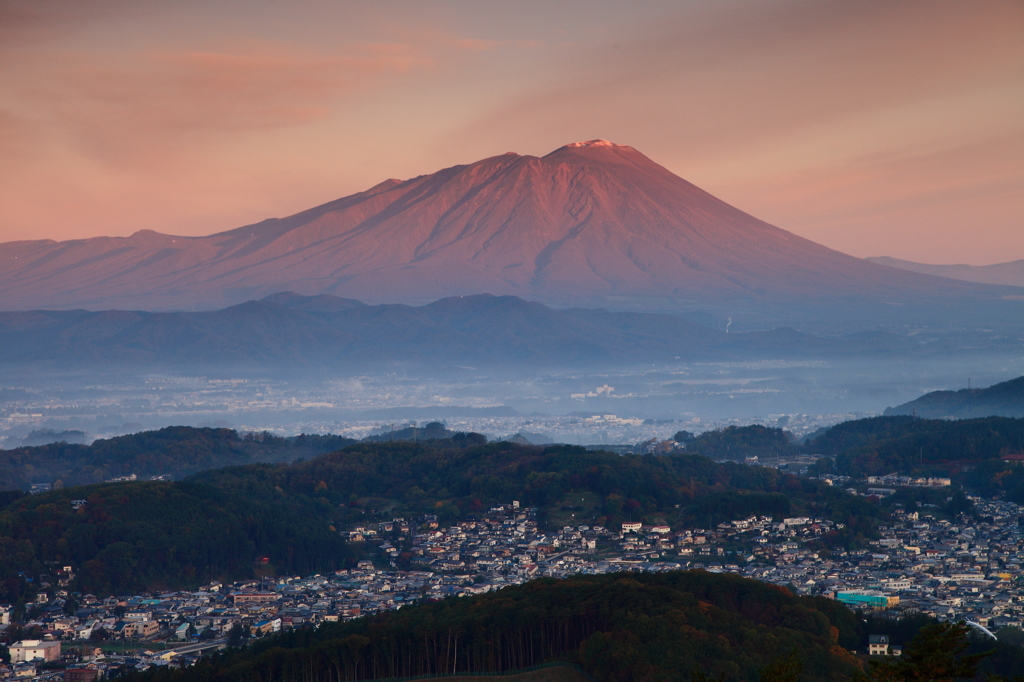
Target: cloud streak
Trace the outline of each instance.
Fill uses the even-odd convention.
[[[344,98],[373,85],[374,81],[426,65],[430,60],[408,45],[360,45],[340,54],[319,54],[279,44],[258,44],[231,51],[154,51],[119,57],[61,54],[36,67],[48,73],[45,80],[28,79],[15,86],[22,108],[70,135],[85,152],[100,157],[129,155],[132,148],[179,143],[182,136],[241,133],[306,124],[326,117]]]

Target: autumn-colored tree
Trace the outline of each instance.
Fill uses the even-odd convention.
[[[798,682],[800,676],[803,670],[803,664],[795,648],[787,656],[775,656],[760,672],[760,682]]]

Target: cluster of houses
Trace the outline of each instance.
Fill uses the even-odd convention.
[[[786,561],[754,562],[739,571],[752,577],[794,587],[801,593],[831,596],[854,606],[894,609],[899,612],[920,612],[945,620],[965,620],[995,631],[1004,627],[1020,627],[1024,621],[1024,583],[1020,572],[1024,560],[1024,538],[1019,525],[1024,515],[1020,506],[1007,501],[972,498],[979,521],[963,517],[954,522],[915,512],[894,514],[891,525],[879,528],[879,537],[864,551],[831,553],[826,557],[810,549],[797,549]]]
[[[207,650],[225,646],[229,638],[259,637],[285,629],[351,619],[428,599],[483,593],[538,577],[635,571],[657,572],[701,567],[714,572],[731,572],[789,587],[799,593],[830,596],[857,608],[926,613],[942,619],[965,619],[994,630],[1024,622],[1022,508],[1010,502],[973,498],[979,522],[941,520],[919,512],[897,513],[867,550],[850,552],[825,550],[820,540],[843,526],[824,519],[804,517],[773,519],[758,515],[721,524],[712,529],[681,529],[626,521],[617,532],[600,526],[565,526],[557,531],[541,531],[535,508],[523,509],[516,503],[493,507],[478,519],[443,528],[435,516],[367,524],[343,531],[374,558],[331,574],[223,584],[213,582],[195,591],[105,598],[82,595],[73,614],[62,597],[35,606],[33,619],[20,625],[34,637],[11,646],[12,664],[0,669],[0,678],[44,679],[63,663],[65,680],[95,680],[114,669],[189,665]],[[133,640],[138,650],[127,656],[103,655],[96,638]],[[898,655],[898,643],[872,640],[873,654]],[[10,608],[0,606],[0,626],[10,623]]]

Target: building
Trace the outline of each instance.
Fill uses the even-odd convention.
[[[639,532],[642,527],[642,522],[625,522],[621,525],[623,533],[630,532]]]
[[[262,620],[250,626],[250,633],[255,636],[267,634],[280,631],[282,623],[281,618],[273,618],[275,619]]]
[[[24,640],[15,643],[9,647],[12,663],[28,662],[36,660],[49,661],[54,661],[60,659],[61,653],[61,644],[59,641]]]
[[[144,621],[136,621],[125,624],[123,631],[124,638],[140,639],[156,635],[160,630],[160,626],[158,622],[150,620]]]
[[[99,679],[99,672],[97,668],[93,667],[78,667],[76,668],[68,668],[64,673],[64,682],[94,682]]]
[[[889,654],[889,639],[888,635],[870,635],[869,638],[868,653],[872,656],[884,656]]]
[[[869,487],[867,490],[867,496],[873,496],[884,497],[895,494],[896,490],[892,488],[873,487]]]
[[[233,600],[236,605],[247,603],[264,603],[276,601],[281,598],[279,594],[272,592],[250,592],[248,593],[237,593],[233,595]]]
[[[842,591],[836,592],[835,599],[845,604],[852,606],[865,606],[882,609],[894,607],[899,604],[899,597],[887,595],[876,591],[860,590],[854,591]]]

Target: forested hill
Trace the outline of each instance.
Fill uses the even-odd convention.
[[[952,391],[934,391],[907,403],[886,409],[884,415],[915,415],[928,418],[964,419],[994,416],[1015,417],[1019,418],[1024,417],[1024,376],[984,388]]]
[[[755,424],[746,426],[729,426],[722,429],[707,431],[695,437],[683,430],[675,435],[676,440],[685,444],[687,452],[706,456],[716,459],[743,461],[748,458],[756,457],[761,461],[770,461],[780,456],[790,456],[803,452],[793,436],[780,428]]]
[[[38,576],[51,565],[71,565],[77,575],[72,589],[99,595],[139,593],[165,589],[192,589],[213,579],[233,579],[253,576],[255,560],[266,557],[270,566],[285,574],[306,574],[338,568],[350,554],[342,538],[329,527],[322,506],[309,498],[280,494],[258,497],[236,495],[196,482],[137,482],[75,487],[20,498],[0,513],[0,602],[14,603],[25,597],[29,585],[19,578]]]
[[[1024,453],[1024,419],[994,417],[966,420],[930,420],[904,416],[886,416],[847,422],[834,426],[805,445],[806,452],[826,455],[812,470],[822,473],[831,472],[857,477],[895,473],[917,477],[932,476],[948,477],[976,492],[987,495],[1004,493],[1012,500],[1024,504],[1024,467],[1010,465],[1000,458],[1007,454]]]
[[[652,575],[646,574],[583,576],[563,580],[543,579],[480,596],[415,605],[387,614],[276,635],[244,650],[235,650],[183,670],[155,669],[130,678],[142,682],[319,682],[510,670],[557,660],[576,663],[598,681],[682,681],[714,679],[754,682],[765,679],[760,671],[796,652],[801,682],[841,682],[857,679],[861,668],[848,649],[859,645],[861,624],[843,604],[823,598],[796,597],[783,588],[733,576],[691,571]]]
[[[96,483],[133,474],[141,478],[160,476],[179,478],[201,471],[219,467],[260,462],[279,462],[310,457],[341,448],[356,441],[344,437],[307,435],[285,438],[264,434],[241,436],[233,430],[176,426],[94,441],[91,445],[59,443],[0,451],[0,489],[27,489],[32,483],[51,483],[57,487]]]
[[[717,463],[698,455],[620,455],[564,445],[532,446],[503,442],[452,448],[452,440],[429,443],[362,443],[291,466],[255,465],[199,473],[194,480],[246,495],[264,497],[277,488],[290,494],[324,497],[338,513],[354,520],[365,511],[389,509],[398,514],[438,514],[440,522],[451,522],[513,500],[539,509],[542,520],[564,508],[572,508],[577,522],[611,526],[631,520],[685,527],[711,527],[718,523],[755,514],[779,517],[802,515],[829,517],[846,524],[844,543],[859,534],[870,534],[879,513],[878,507],[819,481],[797,477],[764,467],[752,467],[732,462]]]
[[[781,517],[806,515],[826,517],[846,524],[844,529],[824,538],[826,544],[852,546],[872,535],[883,514],[877,505],[817,481],[790,476],[773,469],[715,462],[697,455],[623,456],[571,446],[524,446],[506,442],[481,445],[471,434],[455,434],[452,438],[423,442],[361,443],[302,462],[237,466],[204,472],[180,482],[115,483],[63,489],[13,500],[0,515],[0,576],[14,581],[0,582],[0,600],[19,598],[12,591],[28,589],[18,575],[38,576],[46,565],[72,565],[79,576],[72,589],[99,594],[124,593],[146,587],[196,586],[212,578],[233,580],[254,575],[254,558],[268,556],[267,571],[290,574],[327,571],[352,565],[337,530],[378,518],[435,516],[444,524],[476,517],[491,507],[517,500],[524,506],[538,507],[540,524],[560,528],[571,510],[575,522],[612,526],[630,520],[681,528],[704,527],[754,514]]]

